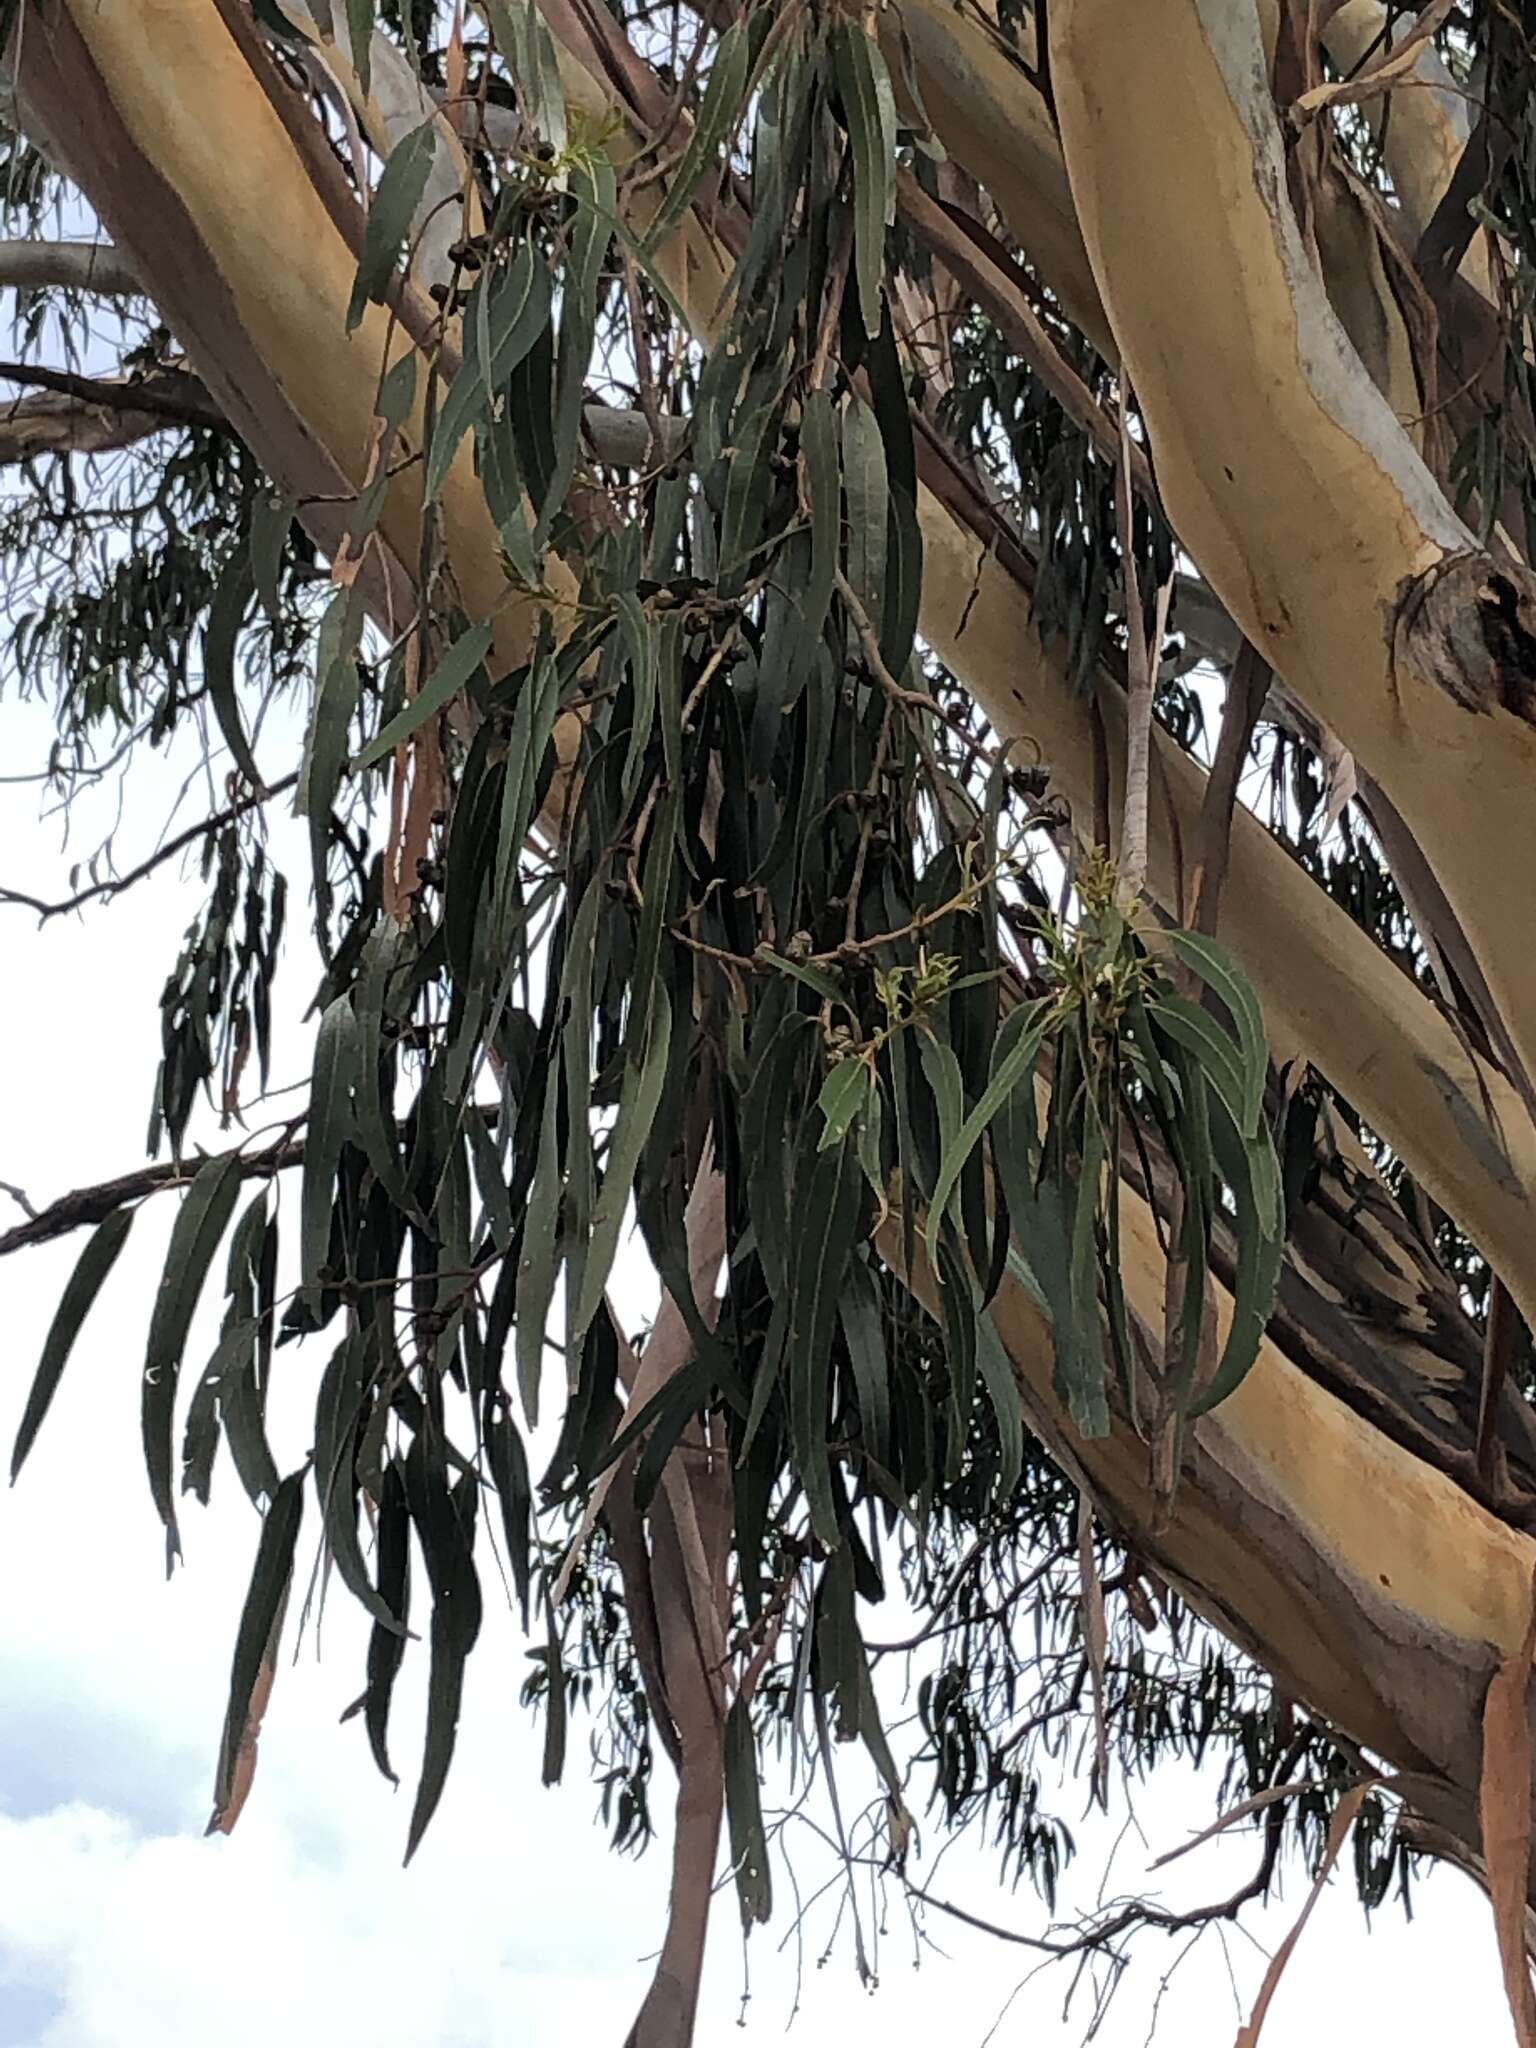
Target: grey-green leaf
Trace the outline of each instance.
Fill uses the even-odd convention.
[[[339,995],[324,1013],[317,1032],[301,1193],[301,1286],[308,1291],[316,1288],[329,1251],[333,1193],[343,1144],[353,1129],[352,1091],[356,1074],[356,1024],[348,997]]]
[[[728,1711],[724,1732],[724,1774],[731,1858],[744,1927],[770,1919],[772,1891],[757,1769],[757,1756],[748,1703],[738,1696]]]
[[[465,687],[485,658],[491,646],[492,628],[489,622],[481,622],[462,633],[444,653],[430,678],[417,693],[352,761],[354,773],[374,767],[430,718],[445,708]]]
[[[212,601],[204,637],[204,678],[220,729],[243,777],[254,791],[263,787],[240,716],[236,685],[235,662],[238,639],[256,580],[248,551],[238,548],[224,565]]]
[[[17,1432],[10,1465],[10,1479],[14,1484],[52,1401],[81,1326],[125,1244],[135,1212],[129,1207],[111,1211],[88,1239],[66,1285],[46,1337],[42,1353]]]
[[[426,188],[436,146],[435,120],[428,120],[404,136],[395,146],[385,166],[368,211],[363,248],[347,312],[347,331],[355,330],[369,301],[384,301],[399,253]]]
[[[193,1313],[214,1253],[231,1216],[240,1185],[238,1155],[228,1154],[207,1160],[194,1177],[173,1225],[165,1266],[153,1307],[147,1344],[141,1407],[143,1446],[152,1496],[167,1533],[168,1567],[179,1549],[173,1490],[173,1420],[179,1370]]]
[[[722,36],[696,122],[679,166],[669,181],[666,197],[645,234],[647,253],[680,222],[725,139],[743,116],[750,60],[747,26],[737,21]]]
[[[231,1674],[230,1691],[217,1770],[214,1824],[220,1823],[234,1794],[236,1769],[249,1723],[252,1703],[264,1663],[275,1665],[276,1645],[287,1596],[302,1515],[304,1471],[300,1470],[283,1479],[263,1521],[251,1578],[238,1629]]]

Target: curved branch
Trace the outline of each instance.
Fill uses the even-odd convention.
[[[37,911],[41,922],[73,911],[92,901],[114,897],[146,878],[178,853],[275,796],[295,786],[300,778],[296,771],[232,803],[226,809],[201,820],[182,831],[125,874],[88,887],[67,898],[50,902],[0,885],[0,904],[10,903]]]
[[[135,295],[144,291],[134,267],[111,244],[83,241],[47,241],[0,239],[0,286],[27,289],[61,287],[113,296]]]

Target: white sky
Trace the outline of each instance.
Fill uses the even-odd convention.
[[[233,1637],[257,1529],[222,1452],[210,1511],[186,1504],[186,1565],[168,1587],[140,1458],[138,1368],[172,1204],[150,1204],[83,1335],[23,1480],[0,1507],[0,2048],[159,2048],[178,2041],[269,2048],[274,2036],[384,2048],[551,2048],[572,2038],[619,2048],[646,1981],[668,1882],[664,1840],[638,1862],[614,1857],[600,1828],[578,1721],[563,1789],[539,1787],[539,1732],[515,1699],[525,1659],[515,1623],[487,1584],[487,1623],[471,1663],[457,1759],[441,1809],[410,1871],[401,1872],[411,1762],[419,1756],[424,1657],[414,1650],[402,1677],[392,1747],[408,1783],[395,1795],[374,1772],[360,1727],[336,1719],[359,1690],[364,1628],[343,1594],[275,1689],[252,1799],[232,1839],[203,1838]],[[112,907],[36,929],[30,913],[1,906],[11,998],[0,1010],[0,1175],[39,1202],[140,1161],[157,1043],[157,995],[203,888],[170,867]],[[894,1898],[885,1921],[877,1992],[860,1989],[846,1940],[819,1966],[834,1916],[827,1898],[807,1917],[798,1972],[791,1886],[776,1869],[776,1918],[752,1938],[744,2037],[764,2041],[791,2037],[815,2042],[862,2022],[892,2047],[1084,2040],[1093,2002],[1060,1965],[1019,1988],[1037,1957],[932,1917],[921,1953]],[[1509,2041],[1486,1902],[1464,1880],[1445,1874],[1421,1888],[1417,1920],[1385,1907],[1368,1939],[1347,1877],[1330,1887],[1288,1972],[1264,2034],[1270,2048],[1302,2048],[1389,2032],[1399,2045]],[[1096,2038],[1110,2048],[1161,2041],[1231,2042],[1261,1978],[1265,1955],[1246,1934],[1209,1932],[1158,1994],[1184,1943],[1142,1936],[1138,1963]],[[53,1305],[82,1237],[0,1264],[6,1366],[0,1381],[0,1450],[9,1445]],[[39,824],[36,788],[0,785],[0,881],[46,896],[64,892],[69,861],[89,854],[117,798],[105,796],[63,854],[58,823]],[[1139,1828],[1121,1841],[1107,1893],[1142,1890],[1148,1861],[1215,1816],[1216,1784],[1184,1772],[1136,1793]],[[946,1858],[935,1887],[985,1917],[1039,1935],[1046,1915],[1032,1893],[1004,1889],[990,1859],[968,1847]],[[701,2048],[738,2037],[744,1964],[732,1896],[721,1896],[698,2036]],[[1251,1838],[1209,1845],[1160,1875],[1171,1904],[1221,1897],[1248,1876],[1256,1850]],[[175,792],[168,771],[136,765],[119,866],[147,851]],[[1082,1796],[1069,1790],[1061,1807],[1082,1848],[1067,1903],[1092,1904],[1121,1820],[1082,1827]],[[42,760],[51,725],[42,707],[0,705],[7,774]],[[290,837],[294,916],[284,1012],[308,996],[313,955],[304,938],[305,859]],[[279,1353],[298,1450],[323,1346]],[[1280,1908],[1244,1921],[1268,1950],[1285,1934],[1304,1894],[1296,1875]],[[832,1875],[826,1854],[803,1843],[795,1867],[807,1894]],[[280,1080],[303,1070],[306,1036],[291,1025],[279,1049]],[[212,1348],[204,1314],[188,1358]],[[664,1762],[655,1781],[659,1812],[671,1792]]]

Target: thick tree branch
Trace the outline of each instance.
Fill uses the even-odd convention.
[[[0,240],[0,287],[24,288],[61,287],[115,296],[137,294],[143,290],[134,267],[110,244],[81,241],[10,240]]]
[[[0,380],[69,398],[83,405],[151,415],[163,423],[200,426],[227,431],[227,420],[211,402],[198,379],[177,369],[159,370],[140,378],[98,379],[36,365],[0,361]]]

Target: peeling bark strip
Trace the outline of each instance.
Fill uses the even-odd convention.
[[[1501,1663],[1489,1686],[1483,1716],[1483,1758],[1480,1791],[1480,1817],[1484,1860],[1507,1996],[1520,2048],[1536,2048],[1536,2005],[1526,1947],[1526,1905],[1530,1867],[1532,1746],[1529,1699],[1532,1660],[1536,1650],[1536,1585],[1533,1581],[1531,1615],[1519,1646]]]
[[[1347,340],[1317,276],[1289,205],[1281,140],[1254,0],[1055,0],[1049,13],[1062,142],[1077,214],[1112,327],[1148,420],[1159,483],[1176,531],[1230,611],[1286,682],[1380,783],[1422,846],[1468,936],[1524,1064],[1536,1068],[1536,966],[1528,878],[1536,862],[1536,728],[1507,707],[1492,678],[1481,604],[1462,622],[1450,616],[1453,592],[1472,593],[1458,576],[1447,589],[1435,670],[1393,657],[1398,595],[1447,559],[1481,556]],[[1157,109],[1176,103],[1187,111],[1179,149],[1169,150]],[[1448,674],[1471,661],[1455,695]],[[1466,699],[1488,703],[1487,715],[1468,714]]]

